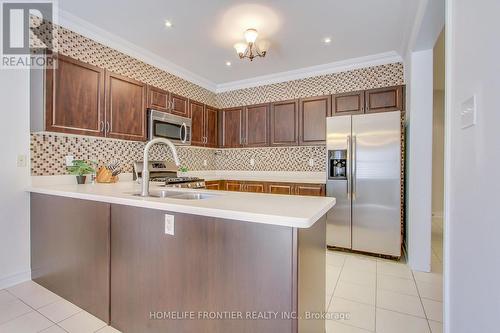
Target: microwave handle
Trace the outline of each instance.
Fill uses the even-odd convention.
[[[181,127],[180,128],[180,138],[182,143],[186,143],[187,137],[187,127],[185,123],[182,123]],[[184,128],[184,134],[183,136],[182,132]]]

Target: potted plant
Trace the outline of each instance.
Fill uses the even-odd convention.
[[[179,177],[183,177],[187,176],[188,168],[186,166],[182,166],[180,167],[179,167],[178,171],[178,175]]]
[[[88,174],[95,173],[95,169],[90,166],[86,161],[82,160],[73,160],[73,165],[67,167],[67,171],[72,175],[76,175],[77,183],[80,184],[84,184],[86,179],[86,175]]]

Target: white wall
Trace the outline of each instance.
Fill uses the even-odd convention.
[[[407,245],[409,265],[415,270],[430,271],[431,255],[431,217],[432,163],[432,131],[433,109],[433,49],[424,51],[412,52],[408,80],[408,89],[411,96],[408,102],[407,120],[408,124],[408,137],[407,164],[408,168],[407,185]]]
[[[500,325],[500,214],[499,206],[500,192],[500,37],[500,0],[448,0],[446,37],[447,51],[446,157],[445,168],[445,320],[447,333],[498,332]],[[460,104],[475,93],[477,97],[477,126],[461,130],[460,121]]]
[[[0,143],[0,153],[2,157],[0,165],[0,289],[30,278],[29,215],[29,197],[24,191],[29,182],[29,72],[25,70],[11,69],[0,69],[0,108],[2,115],[2,121],[0,121],[0,132],[2,136]],[[27,159],[27,167],[17,167],[17,155],[25,155]]]

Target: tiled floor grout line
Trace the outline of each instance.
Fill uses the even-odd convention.
[[[419,287],[415,278],[413,270],[411,270],[411,274],[412,274],[419,298],[420,303],[422,307],[429,330],[429,332],[431,332],[432,333],[432,329],[430,325],[428,316],[421,297]]]

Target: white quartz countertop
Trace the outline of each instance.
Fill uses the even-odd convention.
[[[132,195],[140,192],[140,185],[131,181],[125,181],[114,184],[86,184],[82,185],[72,184],[34,184],[27,189],[29,192],[111,203],[182,213],[250,222],[301,228],[309,228],[335,205],[335,198],[325,197],[300,196],[237,192],[182,189],[168,189],[173,191],[192,192],[201,192],[213,194],[210,198],[198,200],[191,200],[168,198],[141,197]],[[151,186],[150,191],[161,189],[159,187]]]

